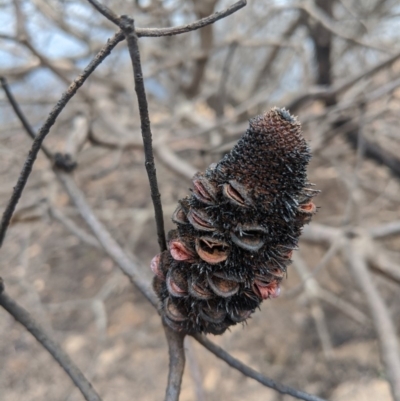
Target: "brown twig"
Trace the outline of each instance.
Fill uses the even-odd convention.
[[[9,101],[9,102],[24,128],[31,138],[34,139],[36,134],[32,129],[30,125],[26,119],[18,103],[15,99],[12,93],[9,88],[8,83],[5,77],[0,77],[0,82],[3,89]],[[50,160],[53,156],[46,146],[42,144],[42,150]]]
[[[9,201],[3,214],[0,226],[0,247],[2,246],[5,236],[8,227],[16,206],[21,196],[33,167],[35,161],[44,140],[59,115],[71,98],[75,95],[77,91],[91,74],[110,53],[113,48],[124,38],[123,32],[119,31],[114,35],[89,64],[84,70],[72,83],[53,109],[33,140],[32,146],[18,179],[17,183],[14,188],[13,193]]]
[[[0,279],[0,304],[14,319],[20,323],[34,336],[37,341],[43,345],[68,375],[81,392],[87,401],[101,401],[100,397],[79,369],[57,343],[51,339],[47,333],[40,327],[29,313],[12,299],[9,295],[5,293],[1,277]]]
[[[165,28],[136,28],[135,30],[137,37],[154,37],[171,36],[181,34],[200,29],[232,14],[244,7],[248,2],[245,0],[240,0],[227,8],[227,9],[220,11],[192,23],[175,27]],[[118,26],[121,26],[121,17],[116,15],[112,10],[98,2],[97,0],[88,0],[96,9],[108,19]]]
[[[148,176],[155,215],[157,230],[158,241],[161,252],[167,249],[164,226],[164,222],[161,199],[158,187],[152,144],[152,135],[146,94],[143,81],[143,76],[137,35],[135,33],[133,20],[122,15],[120,28],[124,31],[132,63],[136,93],[139,106],[140,117],[145,159],[145,165]]]
[[[180,26],[168,28],[137,28],[136,31],[138,37],[150,37],[171,36],[188,32],[202,28],[207,25],[211,24],[232,14],[246,6],[247,2],[246,0],[240,0],[224,10],[216,12],[209,16],[201,19],[195,22]]]

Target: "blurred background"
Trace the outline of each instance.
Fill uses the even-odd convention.
[[[250,0],[244,9],[200,30],[173,37],[143,38],[139,41],[153,133],[155,155],[167,230],[173,227],[170,217],[179,199],[188,194],[191,177],[228,152],[248,126],[248,119],[277,105],[298,116],[313,153],[308,177],[322,192],[315,200],[319,210],[300,243],[279,298],[266,301],[245,326],[236,326],[222,336],[210,338],[245,363],[276,380],[335,401],[392,401],[387,369],[382,361],[372,301],[354,273],[345,247],[356,237],[362,238],[355,252],[368,266],[368,278],[378,290],[395,331],[400,332],[400,6],[396,0]],[[167,380],[168,352],[159,316],[108,257],[86,236],[89,232],[54,175],[48,160],[39,155],[1,250],[0,271],[9,294],[26,307],[74,359],[106,401],[162,400]],[[95,72],[62,113],[44,143],[54,152],[69,152],[79,163],[73,175],[96,213],[126,251],[143,261],[143,276],[151,280],[149,262],[158,251],[150,193],[146,175],[132,69],[125,43],[121,43]],[[31,124],[38,129],[66,88],[117,29],[84,0],[0,0],[0,75],[5,77]],[[62,370],[32,337],[4,311],[0,309],[0,397],[1,401],[84,400]],[[240,375],[189,338],[186,342],[187,358],[181,401],[244,400],[284,401],[293,399],[278,394]],[[137,27],[168,27],[192,22],[231,5],[234,1],[196,0],[102,1],[117,13],[133,16]],[[4,95],[0,91],[0,204],[3,211],[31,144]]]

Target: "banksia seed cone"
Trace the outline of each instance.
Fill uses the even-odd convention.
[[[318,191],[312,189],[307,181],[306,168],[311,157],[309,149],[302,135],[299,122],[284,109],[273,108],[270,112],[250,120],[250,127],[237,144],[219,163],[210,166],[205,172],[194,175],[192,195],[181,200],[172,218],[177,225],[177,229],[170,231],[168,237],[168,250],[153,258],[151,265],[154,274],[154,288],[161,302],[163,318],[173,329],[190,333],[199,332],[222,334],[229,326],[246,321],[264,299],[277,297],[280,291],[279,287],[299,238],[303,225],[308,222],[317,209],[311,201]]]

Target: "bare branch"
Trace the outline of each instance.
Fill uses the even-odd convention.
[[[301,239],[308,242],[323,243],[330,243],[334,241],[340,233],[340,230],[335,228],[315,223],[311,225],[305,226],[302,234]]]
[[[391,65],[400,58],[400,52],[398,52],[392,56],[355,76],[338,83],[332,87],[328,88],[316,88],[313,90],[308,90],[307,93],[298,96],[290,102],[287,106],[290,111],[293,112],[297,111],[303,104],[313,100],[321,100],[328,99],[343,92],[347,90],[362,79],[365,79],[377,73],[383,69]]]
[[[35,161],[44,140],[59,115],[71,98],[75,95],[77,91],[91,74],[110,53],[115,46],[124,38],[123,32],[119,31],[114,35],[89,64],[85,69],[82,74],[77,77],[62,96],[60,100],[52,110],[44,124],[40,129],[33,142],[28,156],[25,162],[12,195],[3,214],[0,226],[0,247],[2,246],[7,229],[16,206],[20,198],[33,167]]]
[[[244,364],[217,345],[208,340],[205,336],[198,334],[194,334],[193,337],[201,344],[217,357],[225,361],[226,363],[246,376],[251,378],[268,387],[282,394],[287,394],[295,398],[307,401],[327,401],[319,397],[295,389],[277,382],[265,376]]]
[[[49,205],[49,211],[51,216],[58,221],[64,225],[68,230],[82,241],[87,244],[98,249],[101,249],[99,242],[91,235],[87,233],[75,224],[75,222],[70,219],[66,216],[59,210],[51,205]]]
[[[150,37],[171,36],[188,32],[202,28],[207,25],[211,24],[232,14],[244,7],[248,2],[245,0],[240,0],[232,5],[226,9],[222,11],[217,12],[207,17],[201,19],[195,22],[185,25],[175,27],[167,28],[137,28],[136,31],[138,37]]]
[[[14,301],[10,296],[5,293],[2,280],[0,277],[0,304],[3,308],[29,331],[35,338],[51,355],[59,364],[79,389],[87,401],[101,401],[100,397],[79,369],[57,343],[50,338],[43,329],[36,322],[28,312]]]
[[[366,238],[357,237],[351,241],[349,239],[349,244],[345,250],[349,265],[356,280],[365,295],[379,340],[383,362],[385,367],[392,394],[395,401],[400,401],[400,349],[395,327],[385,304],[372,279],[365,261],[365,250],[368,249],[369,243]]]
[[[196,30],[204,27],[228,16],[243,8],[247,4],[247,0],[240,0],[224,10],[214,13],[209,16],[192,23],[175,27],[165,28],[137,28],[135,29],[137,37],[151,37],[172,36]],[[88,0],[92,5],[108,19],[117,25],[121,27],[121,17],[119,17],[112,11],[103,5],[102,5],[96,0]]]
[[[129,258],[107,230],[94,214],[82,193],[76,185],[71,175],[65,173],[60,171],[56,171],[57,177],[60,181],[77,208],[82,218],[83,218],[106,252],[115,262],[128,277],[131,281],[142,293],[152,305],[156,307],[158,302],[154,293],[150,285],[143,277],[138,261],[133,261]]]
[[[324,354],[327,359],[331,359],[333,350],[331,338],[327,327],[325,314],[321,306],[318,301],[318,294],[320,287],[317,281],[310,274],[308,267],[302,258],[298,253],[293,255],[294,266],[303,283],[305,289],[305,293],[310,302],[311,315],[312,315],[314,321]]]
[[[185,334],[177,333],[171,329],[167,324],[163,324],[165,333],[167,339],[169,350],[169,366],[168,385],[166,391],[165,401],[178,401],[180,393],[182,378],[184,371],[185,363],[184,340]]]
[[[167,145],[160,143],[155,146],[154,149],[155,153],[158,158],[165,166],[169,168],[183,177],[187,179],[192,179],[194,175],[198,170],[186,161],[177,156]]]
[[[120,26],[121,21],[119,16],[112,11],[111,9],[97,1],[98,0],[88,0],[99,12],[109,20],[118,26]]]
[[[369,230],[369,233],[373,238],[378,239],[400,234],[400,221],[395,221],[388,223],[380,225],[379,225]]]
[[[391,261],[385,254],[385,253],[376,246],[371,248],[366,256],[370,266],[374,272],[381,275],[386,278],[391,280],[396,283],[400,285],[400,268],[399,264]]]
[[[134,30],[134,21],[126,17],[121,17],[121,26],[125,34],[132,63],[135,85],[135,89],[138,101],[141,124],[141,129],[144,147],[145,163],[146,170],[148,175],[151,193],[155,214],[159,247],[161,251],[167,250],[166,242],[161,197],[158,187],[152,144],[152,135],[149,116],[147,99],[143,81],[143,76],[137,37]]]
[[[9,88],[8,83],[5,77],[0,77],[0,82],[5,93],[14,111],[21,122],[24,128],[31,138],[34,139],[36,134],[32,129],[29,123],[26,119],[20,107]],[[51,159],[52,155],[45,145],[42,145],[42,150],[49,159]]]
[[[378,46],[357,38],[343,31],[343,28],[339,27],[329,16],[318,7],[317,7],[312,0],[308,1],[302,2],[301,3],[279,6],[275,7],[276,10],[281,10],[297,8],[297,9],[305,11],[311,17],[322,25],[329,31],[338,37],[348,41],[357,45],[383,52],[390,53],[391,49],[384,48],[383,46]]]
[[[195,390],[195,397],[196,401],[206,401],[206,397],[204,388],[203,383],[203,377],[200,364],[197,356],[196,351],[193,345],[194,340],[190,336],[186,336],[184,344],[185,347],[189,370],[190,370]]]

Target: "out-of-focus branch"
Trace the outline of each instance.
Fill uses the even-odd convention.
[[[188,98],[193,98],[198,94],[206,69],[209,58],[210,52],[214,44],[214,32],[213,25],[209,24],[200,30],[200,46],[204,57],[197,59],[194,66],[191,81],[188,85],[185,85],[181,88]],[[212,13],[216,4],[217,0],[204,0],[201,2],[192,1],[197,18]]]
[[[283,47],[279,44],[288,42],[289,38],[292,36],[299,26],[304,16],[300,15],[292,23],[291,22],[281,36],[281,40],[272,48],[265,60],[261,69],[258,73],[251,86],[251,91],[248,92],[251,94],[255,93],[259,89],[263,82],[268,79],[268,75],[274,62],[277,58],[282,48]]]
[[[185,178],[191,180],[194,175],[198,170],[189,163],[183,159],[179,157],[167,146],[162,143],[158,143],[154,148],[155,154],[164,165],[180,175]]]
[[[94,214],[82,193],[76,185],[71,175],[60,171],[56,171],[57,177],[60,181],[73,202],[77,208],[81,216],[89,227],[105,251],[115,262],[128,277],[131,281],[142,293],[155,308],[158,303],[155,295],[147,280],[144,279],[140,267],[139,261],[133,261],[129,258],[107,230]]]
[[[316,88],[313,90],[309,90],[305,93],[296,97],[288,103],[287,108],[293,113],[306,103],[310,101],[327,99],[346,91],[359,81],[370,77],[385,68],[391,65],[400,58],[400,52],[397,53],[383,61],[351,78],[344,80],[344,82],[340,82],[332,87],[324,88]]]
[[[382,298],[375,285],[368,270],[365,258],[365,253],[370,246],[368,239],[358,235],[355,239],[349,241],[347,248],[345,249],[348,262],[356,281],[360,287],[364,294],[370,310],[371,315],[378,337],[381,350],[381,354],[390,386],[394,401],[400,401],[400,349],[395,327],[389,313],[387,306]]]
[[[100,245],[96,238],[91,235],[87,233],[78,226],[70,219],[66,216],[59,210],[51,205],[49,205],[49,212],[51,216],[62,224],[74,235],[82,241],[87,244],[98,249],[102,249]]]
[[[313,0],[308,0],[292,4],[274,7],[275,10],[295,9],[302,10],[305,12],[316,21],[320,23],[324,28],[332,33],[338,37],[360,46],[380,51],[381,52],[390,53],[391,49],[384,48],[383,46],[378,46],[371,43],[358,38],[344,31],[342,27],[337,26],[337,25],[333,19],[318,7],[317,8]]]
[[[302,234],[301,239],[308,242],[317,243],[330,243],[334,241],[340,233],[340,230],[335,228],[320,224],[314,223],[310,225],[305,226]]]
[[[166,391],[165,401],[178,401],[180,393],[183,373],[184,371],[185,363],[184,340],[185,334],[175,332],[168,326],[164,324],[164,329],[168,344],[169,350],[169,368],[168,383]]]
[[[91,74],[110,53],[115,46],[124,38],[123,32],[119,31],[114,35],[89,64],[80,76],[76,78],[63,95],[60,100],[53,109],[35,137],[32,144],[31,149],[22,169],[16,185],[15,186],[11,197],[3,214],[0,226],[0,248],[4,240],[5,234],[13,213],[24,189],[27,181],[32,170],[33,165],[40,150],[44,140],[59,115],[71,98],[75,95],[77,91]]]
[[[190,370],[194,386],[195,398],[196,401],[206,401],[206,397],[203,382],[203,377],[200,364],[196,354],[196,351],[193,345],[194,339],[186,335],[184,345],[185,347],[189,370]]]
[[[22,324],[51,355],[59,364],[79,389],[84,397],[88,401],[101,401],[100,397],[79,369],[57,343],[51,339],[43,329],[36,322],[28,312],[14,301],[8,294],[4,292],[4,287],[1,277],[0,279],[0,305],[17,321]]]
[[[321,306],[318,301],[318,294],[320,287],[316,280],[312,277],[306,264],[299,254],[294,254],[293,259],[295,268],[303,283],[305,289],[305,293],[310,303],[311,314],[313,318],[321,344],[325,356],[328,360],[332,358],[332,349],[333,351],[332,343],[326,322],[325,314]]]
[[[89,130],[89,125],[88,118],[82,114],[77,114],[73,119],[72,124],[72,128],[68,136],[65,147],[65,154],[69,155],[75,160],[80,150],[82,149],[88,138]]]
[[[394,221],[392,222],[380,225],[374,227],[369,230],[369,233],[373,238],[378,239],[400,234],[400,221]]]
[[[400,264],[396,263],[389,259],[384,252],[375,245],[367,251],[366,257],[368,261],[370,266],[374,271],[376,273],[382,275],[382,276],[395,282],[400,285]]]
[[[210,341],[205,336],[198,334],[192,336],[201,344],[217,357],[225,361],[229,365],[240,372],[244,375],[257,381],[263,385],[272,389],[282,394],[290,395],[295,398],[307,401],[327,401],[319,397],[295,389],[277,382],[265,376],[239,361],[220,347]]]

